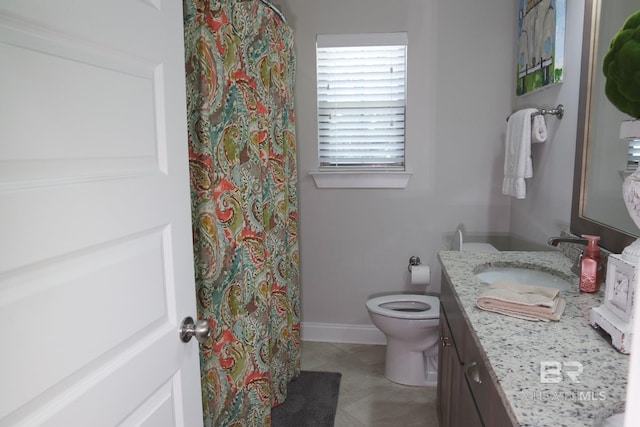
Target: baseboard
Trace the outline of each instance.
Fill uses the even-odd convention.
[[[361,344],[382,345],[386,345],[386,338],[382,332],[372,325],[335,324],[328,323],[302,322],[301,331],[303,341],[326,342],[349,343]]]

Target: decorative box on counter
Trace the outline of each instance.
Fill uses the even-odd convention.
[[[605,304],[591,309],[590,318],[590,324],[607,332],[611,337],[612,345],[622,353],[629,355],[631,348],[634,297],[636,285],[636,266],[630,262],[622,258],[622,255],[612,254],[608,257],[606,280]]]

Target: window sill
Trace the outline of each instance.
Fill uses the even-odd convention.
[[[332,188],[391,189],[405,189],[413,172],[405,171],[317,171],[308,173],[314,180],[315,184],[318,189]]]

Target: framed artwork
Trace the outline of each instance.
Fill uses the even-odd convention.
[[[566,11],[566,0],[518,0],[518,37],[516,93],[519,96],[553,84],[562,83],[563,79]]]

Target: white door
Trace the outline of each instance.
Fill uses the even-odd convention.
[[[197,341],[181,342],[177,331],[184,316],[196,317],[191,238],[182,23],[182,2],[175,0],[1,0],[0,5],[0,426],[35,426],[88,427],[121,425],[194,426],[202,424]]]

